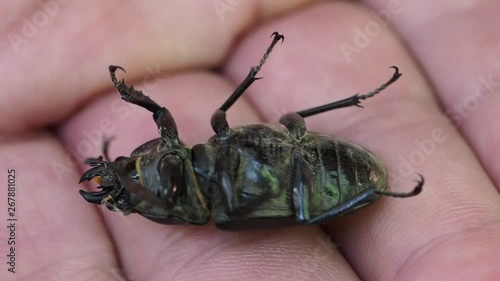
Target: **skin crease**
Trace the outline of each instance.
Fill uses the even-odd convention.
[[[500,280],[500,237],[500,169],[496,155],[500,133],[494,109],[498,109],[500,73],[499,37],[495,34],[500,20],[493,15],[500,7],[498,1],[401,1],[405,6],[391,17],[391,26],[372,38],[366,46],[350,56],[343,55],[340,43],[354,44],[356,28],[364,29],[373,20],[368,9],[388,10],[386,0],[357,3],[289,1],[243,1],[219,17],[211,1],[182,1],[147,4],[112,1],[61,4],[55,16],[16,49],[9,40],[8,33],[23,34],[23,16],[29,20],[42,9],[36,1],[4,2],[1,9],[9,12],[1,19],[0,66],[3,76],[0,94],[0,165],[3,172],[12,167],[18,171],[17,274],[0,271],[0,280],[235,280]],[[364,209],[343,218],[334,219],[323,228],[315,226],[272,231],[222,232],[209,225],[202,227],[161,226],[134,215],[126,217],[96,208],[78,196],[78,179],[84,170],[83,159],[100,154],[102,134],[116,137],[110,148],[111,156],[127,155],[137,146],[158,135],[149,111],[121,102],[108,77],[108,64],[122,65],[128,72],[116,74],[173,112],[182,139],[189,145],[206,141],[211,134],[210,117],[262,56],[274,30],[285,35],[285,43],[278,44],[258,76],[265,78],[256,82],[227,114],[230,126],[276,121],[283,112],[296,111],[372,90],[393,75],[388,66],[397,64],[404,76],[377,97],[362,102],[363,107],[338,110],[305,119],[309,130],[345,137],[374,151],[386,164],[392,176],[390,190],[406,191],[414,187],[417,172],[425,176],[424,192],[411,199],[385,198]],[[481,88],[481,97],[475,99],[477,107],[465,105],[474,95],[482,79],[491,75],[496,82]],[[436,129],[440,134],[427,155],[417,143],[428,143]],[[451,123],[441,117],[450,110],[461,122]],[[410,172],[401,171],[402,162],[417,161]],[[7,252],[6,244],[0,243],[0,252]],[[0,230],[1,242],[9,234]]]

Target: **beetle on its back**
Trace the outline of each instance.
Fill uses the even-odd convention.
[[[275,45],[284,37],[275,31],[272,42],[258,66],[252,67],[246,78],[220,108],[216,110],[211,119],[211,126],[216,134],[207,143],[188,148],[179,140],[175,122],[167,109],[159,105],[139,91],[116,79],[115,72],[122,67],[109,66],[112,80],[123,100],[140,106],[152,112],[161,137],[146,143],[134,150],[129,158],[121,156],[111,162],[107,154],[109,140],[104,143],[103,156],[86,160],[92,168],[83,175],[80,181],[93,180],[99,184],[99,192],[89,192],[80,190],[80,194],[90,203],[106,205],[108,209],[125,213],[137,213],[154,221],[165,224],[206,224],[210,216],[218,228],[230,230],[285,227],[294,225],[322,223],[333,217],[347,214],[376,200],[382,195],[397,197],[412,197],[421,192],[424,181],[422,176],[416,187],[409,193],[387,192],[387,171],[381,162],[368,150],[351,142],[335,137],[324,136],[307,132],[303,118],[342,107],[359,106],[360,100],[374,96],[402,76],[396,66],[392,78],[367,95],[356,95],[339,101],[282,116],[280,122],[284,127],[258,124],[232,129],[226,119],[226,112],[256,79],[257,74]]]

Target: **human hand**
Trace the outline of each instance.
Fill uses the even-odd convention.
[[[4,81],[0,95],[2,172],[14,167],[18,173],[17,202],[17,280],[355,280],[499,280],[500,216],[500,170],[495,152],[500,138],[499,123],[494,120],[500,82],[496,10],[500,4],[480,0],[476,7],[425,1],[401,1],[399,7],[375,0],[366,3],[390,16],[391,26],[375,30],[376,22],[361,4],[284,2],[279,4],[235,1],[228,11],[217,10],[213,3],[227,3],[231,1],[140,4],[97,2],[94,9],[79,3],[58,4],[57,11],[31,33],[25,33],[23,16],[31,23],[43,8],[34,2],[2,4],[12,11],[3,19],[4,33],[1,52]],[[107,211],[102,212],[79,197],[77,181],[86,167],[80,165],[86,157],[99,155],[103,135],[117,137],[111,145],[111,156],[127,155],[137,146],[159,135],[149,112],[122,102],[109,80],[107,66],[115,63],[128,69],[122,77],[173,113],[182,139],[189,144],[203,143],[211,134],[210,117],[261,57],[273,30],[285,34],[285,44],[278,45],[259,74],[263,79],[255,82],[227,114],[230,126],[276,121],[282,113],[301,110],[372,90],[392,74],[388,67],[397,64],[404,76],[379,96],[363,102],[364,109],[352,108],[326,113],[306,119],[309,130],[345,137],[374,151],[386,163],[391,174],[390,190],[406,191],[412,188],[418,172],[424,175],[427,182],[421,195],[408,199],[387,198],[346,217],[333,220],[324,228],[313,226],[272,231],[222,232],[209,225],[203,227],[161,226],[136,215],[126,217]],[[0,276],[13,277],[4,267]],[[221,74],[208,70],[221,66]],[[2,253],[7,252],[7,245],[1,244]],[[338,247],[328,243],[329,236]]]

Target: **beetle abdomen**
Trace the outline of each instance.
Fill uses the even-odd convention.
[[[239,148],[243,153],[251,153],[255,160],[264,163],[268,163],[279,160],[283,157],[288,157],[293,147],[292,146],[289,135],[285,129],[268,125],[255,124],[236,129],[233,136],[226,142],[227,144],[234,145]]]
[[[340,138],[327,136],[313,135],[317,142],[318,146],[318,153],[320,157],[319,169],[321,169],[320,175],[316,182],[319,186],[319,190],[315,190],[316,195],[312,197],[315,202],[310,206],[315,206],[316,212],[320,212],[347,201],[371,187],[384,191],[387,187],[387,170],[379,159],[370,151],[356,144]]]

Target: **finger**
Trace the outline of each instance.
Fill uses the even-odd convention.
[[[341,256],[329,243],[324,231],[317,227],[275,231],[224,232],[216,229],[210,224],[204,227],[174,226],[164,226],[150,222],[136,214],[124,218],[115,213],[105,212],[106,220],[113,236],[128,278],[142,280],[155,279],[151,276],[161,276],[166,279],[185,280],[258,280],[271,278],[285,280],[297,278],[304,280],[316,275],[319,280],[329,280],[333,277],[338,277],[344,280],[358,280]],[[214,134],[210,128],[210,118],[214,110],[219,107],[236,87],[214,75],[200,72],[175,75],[158,84],[158,88],[145,93],[158,103],[168,107],[175,119],[182,139],[189,145],[203,143]],[[116,141],[112,145],[112,156],[129,154],[134,147],[158,135],[150,113],[136,107],[130,111],[130,115],[123,119],[109,111],[114,101],[119,99],[116,93],[98,100],[72,119],[60,132],[71,148],[76,148],[80,140],[85,140],[85,132],[99,128],[99,122],[108,118],[115,128]],[[244,100],[240,100],[228,112],[228,122],[232,126],[260,123],[259,118]],[[93,153],[100,153],[97,147]],[[143,85],[136,85],[140,90]]]
[[[147,80],[161,72],[188,68],[214,66],[220,62],[239,33],[260,20],[260,15],[269,17],[269,13],[259,12],[260,8],[271,7],[272,13],[277,14],[307,2],[306,0],[297,0],[271,5],[264,5],[254,1],[193,1],[173,2],[157,1],[148,3],[97,2],[93,4],[63,1],[49,1],[43,4],[33,1],[23,7],[11,8],[18,13],[11,16],[0,42],[0,70],[3,82],[0,98],[0,111],[11,117],[9,121],[0,118],[0,132],[18,132],[55,123],[78,108],[79,104],[108,87],[105,68],[111,64],[120,64],[130,69],[129,78]]]
[[[397,64],[404,74],[402,78],[378,96],[363,102],[364,109],[355,108],[343,109],[308,118],[307,122],[309,130],[345,137],[376,152],[387,165],[391,176],[390,188],[395,191],[406,191],[414,187],[417,171],[427,178],[423,194],[411,199],[384,199],[372,206],[340,220],[330,228],[341,248],[360,276],[372,280],[443,280],[474,273],[475,268],[481,267],[489,274],[499,273],[493,260],[498,259],[499,236],[500,230],[498,225],[500,200],[498,194],[465,142],[451,126],[441,118],[441,112],[433,97],[429,86],[408,53],[390,30],[383,31],[348,64],[341,47],[343,43],[350,42],[357,26],[371,19],[365,10],[353,5],[341,3],[329,3],[312,8],[302,13],[279,20],[244,39],[226,67],[227,73],[237,81],[246,74],[244,66],[261,56],[256,47],[271,30],[278,30],[286,36],[285,44],[274,51],[263,68],[263,78],[250,88],[247,96],[266,119],[273,119],[275,110],[296,111],[321,105],[360,93],[367,93],[388,79],[393,73],[385,67]],[[446,260],[446,267],[435,267],[441,260]],[[456,253],[453,261],[446,253]],[[467,252],[461,249],[474,249],[474,254]]]
[[[497,120],[498,105],[500,101],[500,55],[499,48],[500,40],[497,27],[500,23],[497,12],[500,8],[500,3],[496,1],[454,1],[450,2],[420,1],[401,4],[398,9],[392,9],[393,13],[388,10],[385,1],[367,1],[380,12],[389,17],[391,21],[417,57],[430,80],[436,89],[444,112],[443,116],[449,119],[454,127],[462,133],[473,148],[497,188],[500,188],[500,164],[492,151],[497,151],[500,140],[500,124]]]
[[[38,134],[3,141],[0,145],[2,180],[10,169],[15,190],[8,203],[5,198],[0,204],[7,212],[7,203],[11,204],[9,209],[16,221],[7,222],[15,225],[10,229],[2,227],[0,233],[4,243],[9,237],[13,238],[9,244],[2,243],[2,253],[10,253],[10,248],[14,248],[14,264],[9,265],[15,272],[16,280],[45,280],[52,279],[56,276],[63,280],[120,280],[120,273],[113,246],[99,217],[88,205],[83,205],[77,191],[76,183],[79,177],[71,168],[71,163],[59,142],[53,137],[47,134]],[[12,275],[5,267],[1,274],[3,280]],[[64,177],[58,178],[59,172],[69,170]]]

